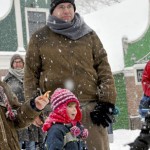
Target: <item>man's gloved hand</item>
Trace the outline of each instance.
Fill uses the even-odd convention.
[[[97,102],[97,103],[93,111],[91,113],[90,111],[90,116],[93,123],[93,124],[97,124],[98,126],[102,125],[104,128],[109,126],[109,123],[112,123],[112,120],[110,116],[113,115],[114,108],[115,108],[114,104],[112,104],[108,102]]]

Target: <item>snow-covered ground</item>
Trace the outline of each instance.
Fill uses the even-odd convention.
[[[131,130],[121,129],[117,129],[119,130],[115,130],[113,131],[114,135],[114,142],[112,143],[110,143],[110,150],[128,150],[131,148],[127,145],[126,144],[133,142],[138,135],[139,135],[140,131],[141,130]]]

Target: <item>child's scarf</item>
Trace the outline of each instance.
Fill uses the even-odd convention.
[[[49,130],[50,127],[51,129],[52,124],[58,123],[67,124],[71,123],[73,126],[77,124],[76,123],[81,121],[82,116],[80,111],[81,110],[77,109],[77,114],[74,120],[71,120],[67,114],[66,108],[67,108],[66,104],[67,105],[66,103],[62,105],[55,109],[54,111],[50,113],[44,124],[42,130],[43,128],[44,133],[45,132]]]

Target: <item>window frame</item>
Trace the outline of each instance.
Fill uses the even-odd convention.
[[[142,75],[145,65],[146,64],[135,64],[133,67],[134,71],[135,81],[135,85],[141,85],[141,81],[139,81],[138,74],[139,76],[138,72],[140,72],[141,77],[140,77],[142,80]]]
[[[49,9],[45,8],[35,8],[25,7],[25,16],[26,30],[26,34],[27,42],[28,44],[30,39],[29,34],[30,36],[29,31],[29,25],[28,27],[29,23],[28,18],[28,13],[29,11],[34,12],[40,12],[38,13],[43,12],[41,13],[45,12],[46,14],[46,23],[48,18],[49,13]]]

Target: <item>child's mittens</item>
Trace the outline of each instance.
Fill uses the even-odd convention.
[[[74,125],[71,129],[70,127],[70,131],[72,135],[76,137],[80,135],[81,131],[79,127],[75,126]]]
[[[80,131],[82,130],[78,127],[77,126],[73,126],[70,130],[71,134],[76,137],[80,135],[82,139],[86,139],[87,138],[89,133],[88,130],[89,129],[83,129],[83,131]]]
[[[85,139],[88,137],[88,133],[89,135],[88,129],[84,129],[81,134],[81,136],[84,140]]]

